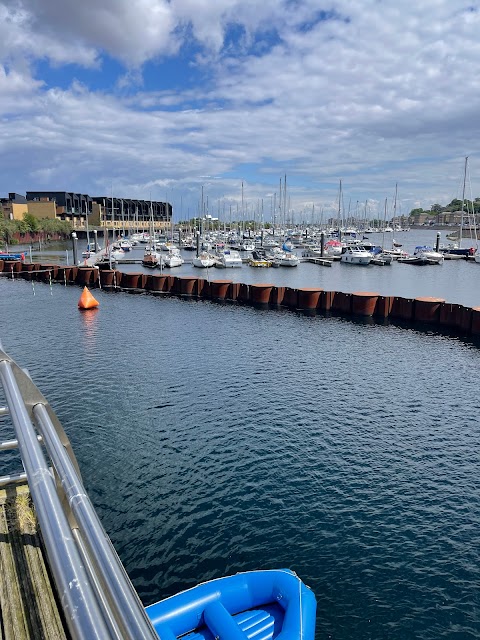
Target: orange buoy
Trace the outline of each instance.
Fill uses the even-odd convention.
[[[95,308],[99,306],[99,303],[90,292],[88,288],[85,286],[78,302],[79,309],[85,310]]]

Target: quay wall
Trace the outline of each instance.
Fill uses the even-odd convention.
[[[286,308],[310,314],[326,314],[347,317],[399,322],[416,328],[446,330],[462,336],[480,336],[480,307],[468,307],[435,297],[425,297],[407,298],[395,296],[385,296],[375,292],[357,292],[349,293],[325,290],[317,287],[294,288],[267,283],[243,284],[224,279],[207,280],[201,277],[123,272],[116,269],[100,270],[94,267],[58,265],[17,261],[5,261],[0,258],[0,275],[52,284],[76,285],[132,293],[145,293],[158,296],[170,295],[194,299],[245,304],[264,309]]]

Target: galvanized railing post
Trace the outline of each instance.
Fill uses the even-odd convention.
[[[22,459],[45,545],[48,557],[70,633],[75,640],[95,639],[106,640],[112,637],[106,625],[79,554],[57,492],[54,479],[49,470],[9,361],[5,359],[0,359],[0,377],[15,430]]]
[[[108,602],[114,613],[114,618],[122,632],[122,638],[130,640],[152,640],[158,637],[138,596],[103,527],[67,453],[56,436],[56,431],[45,406],[40,403],[32,407],[37,425],[71,508],[77,522],[90,559],[97,570],[97,576]]]

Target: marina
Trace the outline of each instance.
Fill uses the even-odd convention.
[[[338,317],[309,316],[169,297],[118,295],[95,289],[98,310],[78,312],[79,288],[36,283],[33,297],[31,281],[0,277],[0,295],[10,303],[0,308],[4,345],[41,385],[71,440],[90,498],[144,605],[149,605],[203,581],[254,569],[291,567],[312,589],[317,599],[317,638],[383,637],[387,628],[391,637],[449,638],[454,631],[464,637],[475,636],[480,627],[475,600],[479,575],[476,541],[479,467],[474,451],[479,447],[474,371],[480,362],[478,348],[468,340],[396,326],[347,321]],[[446,385],[431,374],[431,364],[441,362]],[[161,375],[152,376],[151,362],[161,362]],[[18,468],[12,455],[3,472]],[[118,352],[129,354],[119,367]],[[21,336],[16,328],[20,317],[23,325]]]
[[[339,255],[316,259],[302,257],[303,249],[295,249],[301,263],[296,268],[254,268],[250,266],[248,254],[242,255],[242,268],[228,269],[228,279],[234,282],[250,284],[269,282],[276,286],[286,286],[295,288],[312,287],[349,293],[357,291],[373,291],[385,296],[399,296],[407,298],[424,297],[434,297],[443,299],[450,303],[474,307],[480,304],[477,288],[471,284],[476,281],[478,264],[472,255],[453,260],[445,259],[443,264],[418,267],[400,263],[395,259],[387,266],[372,264],[360,267],[342,264]],[[115,268],[126,273],[136,273],[174,275],[178,277],[200,277],[210,281],[225,277],[221,270],[214,267],[200,269],[192,265],[194,252],[181,250],[184,263],[179,267],[172,269],[158,267],[151,269],[137,262],[142,260],[144,248],[134,247]],[[58,243],[58,249],[50,248],[30,253],[29,247],[22,246],[26,262],[49,265],[56,264],[61,266],[73,263],[71,243]],[[416,246],[435,246],[438,231],[429,229],[414,229],[396,236],[403,246],[400,250],[413,254]],[[383,234],[370,234],[371,242],[375,245],[381,243]],[[448,231],[442,230],[440,241],[444,242]],[[85,245],[79,244],[79,254]],[[331,267],[325,270],[323,263]]]
[[[480,154],[476,146],[480,12],[477,3],[383,1],[318,3],[304,0],[274,2],[151,0],[144,2],[24,2],[1,2],[4,33],[0,55],[3,190],[0,194],[0,640],[480,640],[480,403],[477,378],[480,362]]]

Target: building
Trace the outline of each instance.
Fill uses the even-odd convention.
[[[86,220],[92,211],[92,200],[90,196],[71,192],[27,191],[26,196],[29,206],[29,212],[37,217],[41,217],[42,209],[42,205],[48,205],[55,210],[54,217],[63,221],[70,222],[73,228],[83,229],[86,225]],[[30,203],[33,204],[30,211]]]
[[[164,230],[171,224],[173,211],[171,203],[152,201],[112,198],[104,196],[92,197],[88,195],[71,192],[53,191],[27,191],[25,196],[14,193],[9,193],[7,198],[0,199],[0,203],[5,217],[10,220],[22,220],[26,213],[33,215],[36,219],[58,219],[69,222],[74,229],[84,230],[88,227],[115,229],[126,234],[135,230],[143,231],[148,230],[152,227],[156,230]]]
[[[147,231],[153,226],[154,230],[164,230],[170,226],[172,219],[173,212],[171,203],[153,201],[97,196],[92,198],[92,215],[88,223],[96,226],[128,231],[134,230]]]

